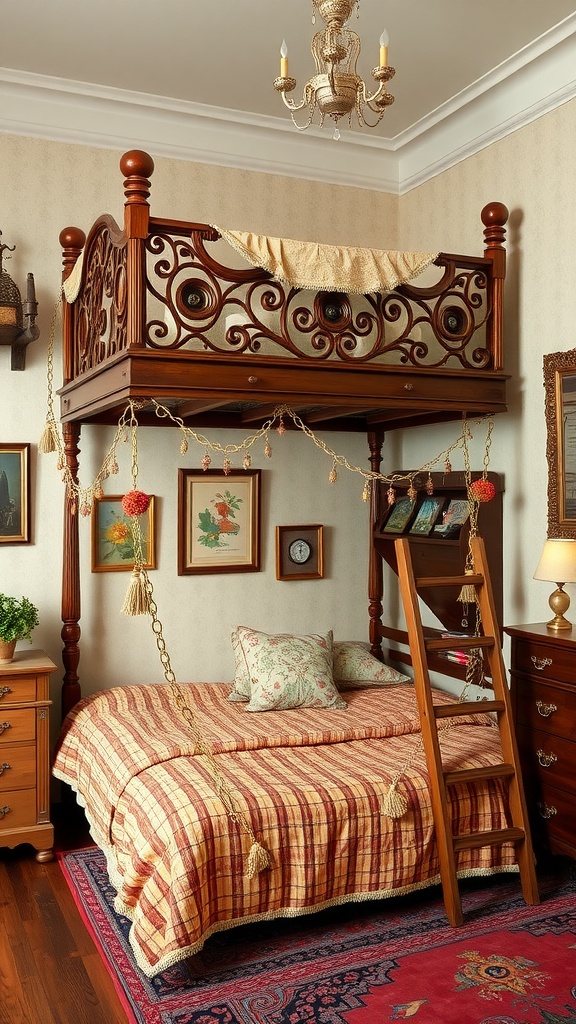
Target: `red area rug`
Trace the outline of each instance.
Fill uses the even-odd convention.
[[[524,905],[517,874],[461,882],[465,923],[459,930],[448,927],[438,888],[392,900],[341,907],[308,917],[248,925],[210,937],[202,953],[148,980],[134,963],[127,938],[130,922],[113,911],[114,891],[108,880],[104,856],[95,848],[61,855],[60,862],[77,903],[123,999],[130,1021],[141,1024],[373,1024],[414,1018],[415,1024],[576,1024],[576,874],[572,862],[560,860],[540,880],[542,903],[537,908]]]

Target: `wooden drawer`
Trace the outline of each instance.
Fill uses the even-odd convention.
[[[576,686],[576,652],[568,647],[555,646],[535,639],[527,638],[517,640],[514,670],[546,680],[565,682]]]
[[[25,789],[36,786],[36,747],[32,744],[24,744],[4,749],[0,755],[0,795],[8,790],[19,789]]]
[[[518,724],[516,731],[523,773],[528,779],[537,781],[572,792],[576,801],[576,743],[565,738],[540,730]]]
[[[3,793],[0,797],[0,815],[3,809],[4,813],[0,818],[0,839],[2,831],[34,825],[37,823],[36,797],[36,789],[28,790],[10,790]]]
[[[565,686],[557,686],[525,678],[514,678],[514,685],[516,704],[516,717],[517,723],[542,731],[569,739],[576,739],[576,692]]]
[[[535,832],[545,833],[548,846],[552,853],[567,853],[574,857],[576,853],[576,802],[572,794],[560,789],[555,788],[544,781],[535,791],[527,790],[527,798],[528,808]]]
[[[12,743],[29,741],[35,739],[36,725],[36,708],[29,708],[18,710],[6,709],[0,713],[0,750],[5,746]]]
[[[5,677],[0,678],[0,716],[2,712],[2,705],[10,704],[31,702],[36,700],[36,677],[20,676],[6,679]]]

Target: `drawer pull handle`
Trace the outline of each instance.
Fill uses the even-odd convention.
[[[12,689],[8,686],[1,686],[0,689],[0,699],[7,695],[8,694],[12,693]]]
[[[248,378],[248,383],[251,384],[256,384],[258,381],[258,377],[254,375],[250,375]]]
[[[548,819],[552,817],[557,814],[557,808],[553,806],[549,806],[541,801],[537,803],[538,810],[540,814],[543,819]]]
[[[0,777],[3,775],[4,771],[11,769],[12,766],[9,763],[5,762],[0,765]]]
[[[546,754],[542,749],[538,749],[536,752],[537,757],[539,762],[542,767],[548,767],[552,764],[557,761],[557,757],[554,753]]]
[[[10,728],[11,728],[11,723],[6,721],[2,723],[0,723],[0,735],[6,730]]]
[[[543,671],[548,666],[552,665],[552,659],[548,658],[539,658],[534,655],[530,658],[535,668],[539,671]]]
[[[554,704],[546,704],[541,701],[537,701],[536,705],[538,712],[541,716],[546,718],[558,710],[557,706]]]
[[[10,806],[5,805],[1,807],[0,808],[0,820],[5,817],[5,815],[9,813],[11,810]]]

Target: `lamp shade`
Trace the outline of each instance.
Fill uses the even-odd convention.
[[[543,549],[542,553],[533,578],[563,584],[576,582],[576,540],[559,538],[546,540]]]

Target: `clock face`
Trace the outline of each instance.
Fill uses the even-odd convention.
[[[311,557],[312,551],[310,544],[303,539],[299,538],[291,542],[288,548],[288,555],[291,561],[298,565],[304,565],[309,559]]]

